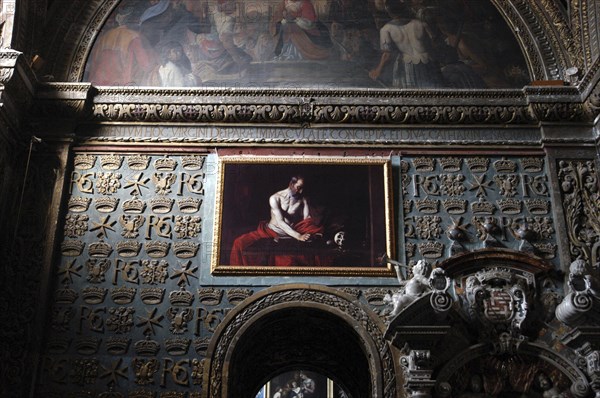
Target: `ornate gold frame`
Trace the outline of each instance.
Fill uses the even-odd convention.
[[[221,253],[223,226],[225,179],[225,172],[227,165],[235,164],[292,165],[320,165],[324,166],[333,165],[380,166],[383,180],[384,190],[383,195],[384,217],[385,253],[393,259],[395,246],[394,237],[391,166],[391,161],[387,158],[345,157],[312,157],[252,156],[227,156],[219,158],[218,169],[218,177],[215,200],[214,235],[211,257],[211,274],[216,275],[321,275],[344,276],[391,276],[395,275],[391,265],[385,264],[376,267],[336,266],[321,267],[317,266],[297,266],[287,267],[265,266],[242,266],[221,264]]]

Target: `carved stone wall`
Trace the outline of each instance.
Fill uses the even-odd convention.
[[[401,166],[401,182],[403,198],[404,228],[404,241],[406,261],[422,259],[434,260],[449,257],[464,252],[490,247],[501,247],[524,251],[557,263],[556,232],[553,221],[549,181],[543,156],[529,155],[496,157],[481,155],[469,156],[403,156]]]

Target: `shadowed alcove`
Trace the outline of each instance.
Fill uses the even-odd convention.
[[[347,388],[352,397],[368,397],[371,389],[371,379],[367,358],[357,333],[341,319],[323,310],[313,308],[291,307],[271,312],[253,324],[238,341],[231,359],[232,366],[229,387],[229,396],[242,397],[253,397],[260,388],[273,377],[286,370],[305,369],[314,371],[333,379]]]

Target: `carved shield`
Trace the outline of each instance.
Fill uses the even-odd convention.
[[[498,289],[493,289],[489,291],[489,296],[483,301],[484,307],[484,314],[487,319],[493,323],[500,323],[509,321],[514,315],[514,308],[513,298],[509,293],[504,290]]]

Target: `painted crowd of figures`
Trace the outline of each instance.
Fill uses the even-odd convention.
[[[297,81],[299,76],[311,77],[314,82],[318,73],[328,68],[330,75],[348,78],[358,86],[402,88],[497,88],[520,87],[529,82],[528,72],[516,41],[500,16],[489,1],[476,0],[270,0],[250,3],[237,0],[123,0],[108,19],[95,42],[88,60],[85,79],[96,85],[118,85],[190,87],[213,83],[247,82],[258,84],[281,81]]]

